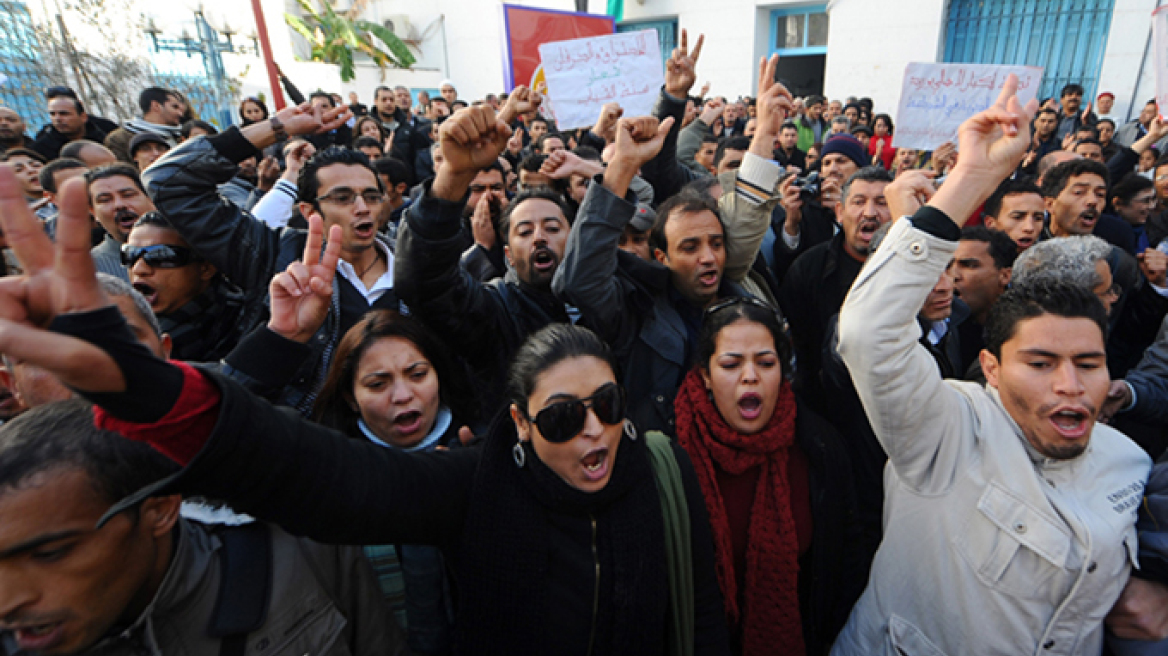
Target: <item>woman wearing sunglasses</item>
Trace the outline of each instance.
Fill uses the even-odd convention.
[[[687,376],[675,401],[678,442],[691,458],[703,491],[714,536],[718,576],[735,654],[826,654],[865,585],[868,574],[852,550],[855,500],[846,446],[829,422],[805,409],[792,390],[786,365],[790,360],[790,348],[775,310],[754,298],[735,298],[707,309],[698,341],[698,364]]]
[[[646,442],[624,419],[625,401],[608,348],[592,332],[568,325],[552,325],[532,336],[518,352],[509,377],[510,415],[497,418],[481,447],[415,454],[353,439],[270,405],[230,380],[180,363],[159,361],[132,340],[117,309],[109,307],[86,266],[78,276],[70,250],[46,258],[51,246],[30,217],[5,217],[5,224],[27,218],[34,241],[20,245],[22,256],[37,264],[38,290],[56,290],[14,302],[53,309],[55,333],[36,329],[9,352],[47,369],[100,405],[98,424],[149,444],[186,467],[180,472],[122,501],[111,513],[151,495],[180,492],[222,499],[238,510],[279,524],[291,533],[339,544],[429,544],[441,547],[450,566],[457,595],[455,654],[730,654],[713,561],[712,543],[700,489],[683,450],[673,447],[688,508],[692,616],[679,619],[694,630],[690,650],[667,651],[667,619],[671,601],[663,511]],[[313,307],[328,296],[337,250],[331,238],[320,262],[309,256],[272,281],[272,295],[289,294],[298,299],[294,322],[317,312]],[[65,220],[59,244],[69,244],[84,223],[78,218]],[[320,247],[319,221],[313,221],[316,250]]]

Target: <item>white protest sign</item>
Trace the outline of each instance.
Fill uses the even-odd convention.
[[[949,63],[909,63],[906,68],[896,121],[896,128],[893,139],[893,146],[923,150],[932,150],[947,142],[957,143],[957,129],[964,120],[986,109],[994,103],[1009,74],[1014,73],[1019,77],[1017,96],[1022,105],[1037,96],[1044,69],[1036,67]]]
[[[664,79],[658,39],[655,29],[633,32],[548,43],[539,46],[542,66],[558,129],[565,130],[594,125],[604,103],[619,102],[626,117],[650,115]]]
[[[1161,118],[1168,118],[1168,6],[1162,6],[1155,10],[1152,17],[1155,53],[1156,91],[1156,98]]]

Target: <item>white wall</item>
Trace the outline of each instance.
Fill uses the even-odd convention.
[[[1099,92],[1110,91],[1116,95],[1116,102],[1112,113],[1122,119],[1134,105],[1130,118],[1135,118],[1146,102],[1155,95],[1154,57],[1151,49],[1147,48],[1151,25],[1151,13],[1157,4],[1155,0],[1115,0],[1115,6],[1100,76]],[[1146,47],[1148,56],[1141,79],[1137,81],[1141,61],[1144,57]]]
[[[828,98],[843,100],[846,96],[871,97],[877,112],[895,113],[899,100],[905,65],[911,62],[937,62],[941,54],[945,3],[940,0],[833,0],[829,5],[829,44],[826,62],[825,94]]]

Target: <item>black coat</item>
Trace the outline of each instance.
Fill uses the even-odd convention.
[[[50,124],[46,124],[38,133],[33,148],[49,161],[58,158],[61,149],[72,140],[59,132]],[[98,117],[90,117],[85,126],[85,132],[82,138],[91,141],[102,144],[108,134],[118,127],[115,123]]]
[[[360,440],[341,439],[342,435],[263,402],[227,379],[214,377],[222,396],[215,430],[195,460],[160,489],[224,499],[241,512],[275,522],[289,532],[332,544],[431,544],[444,548],[456,583],[492,574],[464,570],[466,551],[523,537],[500,525],[498,535],[486,537],[469,528],[476,526],[471,509],[489,482],[522,475],[509,458],[488,457],[487,448],[509,450],[517,437],[511,420],[498,421],[482,447],[430,453],[405,453]],[[712,540],[701,492],[688,457],[676,445],[673,450],[681,470],[690,514],[695,596],[695,654],[729,655],[728,641],[714,568]],[[619,606],[620,600],[594,596],[594,568],[565,566],[547,569],[544,584],[549,603],[546,609],[514,608],[518,618],[538,613],[544,626],[554,627],[564,646],[553,653],[584,653],[590,628],[590,616],[571,613],[568,609]],[[564,511],[553,505],[543,505],[541,526],[554,561],[583,559],[589,564],[596,556],[591,540],[593,522],[604,530],[605,515],[583,516]],[[516,636],[475,635],[460,641],[458,653],[495,654],[502,643],[515,641]],[[650,480],[636,486],[637,494],[652,494],[656,504],[656,488]],[[644,628],[651,635],[664,631],[664,625]],[[644,449],[642,439],[633,446],[622,443],[622,448]],[[667,594],[666,589],[658,588],[646,594]]]

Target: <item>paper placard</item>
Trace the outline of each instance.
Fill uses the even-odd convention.
[[[957,130],[961,122],[993,105],[1010,72],[1019,77],[1017,96],[1022,105],[1037,96],[1044,69],[1037,67],[942,63],[911,63],[906,66],[893,140],[893,146],[923,150],[933,150],[947,142],[957,143]]]
[[[1156,98],[1161,118],[1168,119],[1168,6],[1163,6],[1156,9],[1152,15],[1155,54],[1156,90]]]
[[[604,103],[619,102],[626,117],[649,116],[663,83],[663,73],[658,38],[655,30],[639,31],[543,44],[539,46],[542,66],[558,129],[567,130],[594,125]]]

